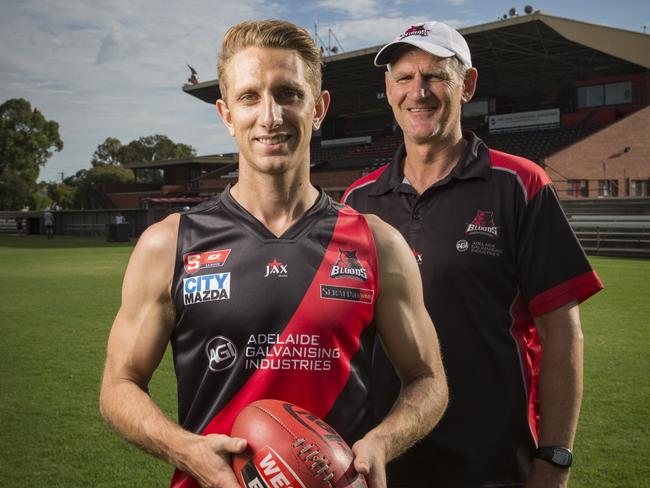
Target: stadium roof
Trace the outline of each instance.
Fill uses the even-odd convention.
[[[523,97],[543,93],[573,89],[577,81],[650,70],[650,35],[548,15],[540,11],[458,30],[465,36],[471,50],[473,63],[479,71],[478,89],[475,97],[492,96]],[[387,104],[378,88],[383,86],[383,70],[373,66],[373,60],[380,46],[324,57],[323,86],[332,93],[334,102],[329,115],[359,114],[361,106],[364,113],[386,112]],[[213,80],[193,85],[185,85],[182,90],[208,103],[214,103],[219,96],[218,81]]]

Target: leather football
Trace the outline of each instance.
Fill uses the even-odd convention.
[[[277,488],[281,487],[308,488],[363,488],[367,487],[364,477],[355,471],[353,465],[354,456],[350,448],[334,429],[322,420],[309,412],[293,404],[284,401],[267,399],[253,402],[244,408],[235,420],[231,436],[245,438],[248,443],[247,451],[232,456],[233,469],[241,486],[247,488]]]

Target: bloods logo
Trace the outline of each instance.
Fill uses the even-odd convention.
[[[186,278],[183,280],[184,302],[185,305],[190,305],[202,302],[220,300],[226,300],[230,298],[230,272],[225,273],[204,275]]]
[[[494,211],[488,211],[478,210],[476,215],[471,223],[467,224],[467,227],[465,233],[469,235],[479,234],[494,238],[498,237],[498,231],[499,227],[495,225],[494,218]]]
[[[208,357],[210,370],[216,372],[226,370],[233,366],[237,358],[237,350],[232,341],[225,337],[221,336],[216,336],[207,343],[206,348],[206,353]]]
[[[266,267],[266,272],[264,276],[266,278],[270,276],[274,276],[284,278],[288,277],[288,265],[281,262],[274,258],[273,261],[268,263]]]
[[[192,274],[194,273],[203,267],[209,268],[210,267],[220,267],[224,265],[232,249],[225,249],[223,250],[211,251],[200,253],[189,253],[184,255],[184,267],[186,272]]]
[[[338,258],[336,264],[330,266],[332,267],[330,277],[337,279],[340,278],[350,278],[362,281],[367,281],[367,272],[360,262],[357,257],[357,250],[339,250]]]
[[[427,37],[430,31],[430,30],[425,28],[425,24],[421,24],[417,25],[412,25],[400,36],[400,40],[410,36],[416,35],[424,37]]]

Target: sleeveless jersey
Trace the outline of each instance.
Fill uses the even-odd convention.
[[[364,217],[348,207],[335,203],[322,192],[313,207],[297,222],[278,238],[234,200],[227,188],[218,199],[207,202],[181,215],[172,290],[178,321],[171,338],[177,380],[179,423],[189,431],[203,434],[216,433],[229,434],[235,417],[249,403],[262,398],[281,399],[298,405],[326,420],[347,442],[353,443],[372,427],[372,416],[369,398],[370,366],[375,330],[372,322],[378,282],[376,251],[372,233]],[[190,476],[177,470],[172,480],[173,488],[199,486]]]

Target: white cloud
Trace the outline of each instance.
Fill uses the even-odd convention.
[[[427,19],[421,16],[396,16],[394,17],[380,17],[350,20],[335,23],[332,28],[338,38],[346,51],[350,51],[363,48],[384,44],[390,41],[411,25]],[[462,22],[456,19],[447,19],[442,21],[454,27],[458,27]]]
[[[380,7],[377,0],[321,0],[317,2],[316,7],[329,11],[333,11],[354,17],[375,16],[379,11]]]
[[[181,88],[189,74],[186,62],[195,67],[202,81],[216,78],[215,59],[219,41],[228,27],[239,21],[251,18],[251,12],[256,18],[275,17],[281,9],[278,5],[260,0],[241,0],[225,9],[209,1],[178,4],[162,0],[144,2],[121,0],[99,3],[68,2],[64,0],[31,0],[4,8],[0,26],[0,103],[9,98],[26,98],[48,118],[59,122],[65,149],[53,157],[40,174],[44,180],[54,179],[61,170],[69,175],[88,165],[93,152],[106,137],[113,136],[125,142],[154,133],[165,134],[177,141],[194,145],[200,154],[232,150],[235,146],[212,109],[206,104],[182,92]]]

